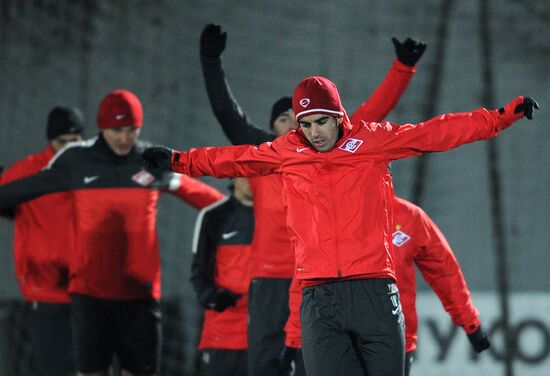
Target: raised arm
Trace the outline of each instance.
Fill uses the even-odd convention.
[[[402,43],[395,38],[392,38],[397,57],[384,79],[366,101],[362,103],[358,109],[354,112],[350,118],[351,122],[354,123],[359,120],[378,122],[382,121],[392,110],[398,102],[408,85],[416,69],[415,65],[421,57],[425,50],[426,46],[424,43],[408,38]]]
[[[227,32],[222,32],[220,25],[208,24],[204,29],[201,35],[200,42],[200,54],[202,70],[208,96],[212,109],[226,136],[233,145],[250,144],[256,145],[264,142],[271,141],[275,138],[275,135],[262,129],[251,122],[243,111],[234,97],[226,80],[222,65],[221,55],[225,48],[227,36]]]
[[[451,316],[453,322],[464,329],[475,349],[479,352],[489,347],[490,343],[481,328],[478,312],[473,305],[467,285],[457,260],[444,236],[436,225],[424,212],[420,210],[415,233],[423,239],[424,243],[414,259],[416,264],[426,281],[437,295],[447,313]]]

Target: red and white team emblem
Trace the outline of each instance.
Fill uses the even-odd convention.
[[[340,145],[339,149],[343,150],[348,152],[355,153],[362,144],[363,140],[356,139],[352,138],[348,138]]]
[[[410,240],[411,238],[409,235],[399,230],[395,231],[392,235],[392,242],[395,246],[400,247]]]
[[[309,104],[310,103],[310,99],[308,98],[304,98],[300,100],[299,103],[302,107],[306,108]]]
[[[132,181],[133,180],[137,183],[143,186],[147,186],[155,180],[154,176],[144,170],[141,170],[141,171],[132,176]]]

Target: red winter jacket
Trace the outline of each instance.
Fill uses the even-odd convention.
[[[287,223],[296,258],[296,278],[308,281],[351,277],[372,278],[395,278],[395,267],[391,252],[391,201],[394,195],[388,164],[391,160],[418,155],[427,152],[443,151],[477,140],[490,139],[523,115],[513,113],[514,108],[524,100],[521,96],[506,106],[504,112],[481,109],[472,112],[442,115],[425,122],[400,126],[389,123],[380,124],[360,121],[354,126],[344,117],[342,137],[329,152],[316,152],[299,129],[268,143],[257,146],[236,146],[192,149],[188,152],[172,152],[172,166],[174,170],[194,176],[209,175],[217,177],[254,176],[277,174],[282,175],[287,201]]]
[[[14,222],[14,251],[15,271],[20,290],[25,300],[55,303],[68,303],[70,299],[67,291],[69,274],[69,257],[73,250],[75,238],[75,234],[72,220],[73,216],[72,204],[69,193],[63,192],[50,194],[16,206]],[[29,155],[4,172],[0,178],[0,184],[5,184],[37,173],[46,166],[54,154],[49,144],[42,152]]]
[[[252,260],[253,277],[282,278],[291,278],[294,270],[294,256],[286,224],[286,204],[282,197],[283,193],[282,177],[275,175],[249,179],[254,196],[256,229],[254,236]],[[256,145],[274,140],[276,135],[256,125],[248,118],[231,93],[220,59],[201,56],[202,69],[208,95],[212,109],[226,136],[235,145]],[[367,101],[363,103],[358,111],[363,119],[374,121],[381,121],[396,104],[415,71],[415,67],[409,67],[395,60],[387,75]]]
[[[197,219],[193,244],[193,256],[191,281],[201,304],[205,309],[203,326],[199,345],[199,349],[218,349],[241,350],[248,348],[247,333],[248,301],[248,290],[250,282],[250,267],[251,245],[254,229],[254,217],[252,208],[243,205],[232,195],[230,198],[216,203],[202,210]],[[212,309],[213,298],[219,289],[226,289],[243,295],[236,301],[236,306],[230,306],[222,312],[218,312]]]
[[[401,302],[406,321],[406,352],[416,349],[416,344],[418,321],[415,303],[416,299],[416,285],[414,265],[418,267],[424,278],[439,298],[454,323],[464,328],[467,333],[473,333],[480,325],[478,314],[471,300],[469,291],[458,263],[447,241],[437,226],[426,214],[421,208],[403,199],[396,197],[393,207],[394,222],[393,243],[397,268],[396,273]]]
[[[406,322],[406,352],[413,351],[416,347],[418,321],[416,307],[416,275],[414,265],[416,265],[430,286],[438,296],[444,307],[455,324],[464,328],[467,333],[473,333],[480,325],[478,314],[471,300],[469,291],[458,263],[447,241],[437,226],[421,208],[396,196],[393,205],[393,215],[394,231],[392,235],[396,268],[397,283],[399,290],[401,303]],[[297,282],[291,286],[289,303],[291,315],[285,327],[286,337],[285,342],[287,346],[297,348],[301,345],[299,312],[301,301],[301,289]]]

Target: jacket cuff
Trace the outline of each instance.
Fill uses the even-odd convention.
[[[285,340],[285,344],[287,347],[296,348],[296,349],[301,348],[301,338],[294,338],[286,337]]]
[[[476,320],[476,321],[466,325],[463,325],[463,329],[467,334],[471,334],[478,330],[480,326],[480,324],[479,320]]]
[[[185,159],[183,158],[185,153],[176,151],[172,151],[171,162],[171,166],[173,171],[180,173],[186,173],[186,168],[185,170],[186,165],[183,160]]]
[[[411,74],[416,72],[416,65],[411,67],[411,66],[406,65],[401,62],[396,58],[393,63],[392,67],[400,71],[408,73],[412,73]]]

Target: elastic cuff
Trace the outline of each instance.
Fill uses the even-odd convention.
[[[180,173],[185,173],[185,163],[183,163],[182,153],[177,151],[173,151],[172,153],[171,160],[171,166],[173,171]]]
[[[411,67],[403,63],[396,58],[393,63],[396,69],[407,72],[408,73],[415,73],[416,69],[416,65]]]
[[[285,344],[287,347],[294,348],[296,349],[301,348],[301,338],[287,338],[289,337],[285,338]]]
[[[479,329],[480,325],[480,323],[471,323],[473,324],[465,325],[463,327],[464,331],[468,334],[471,334],[475,332]]]

